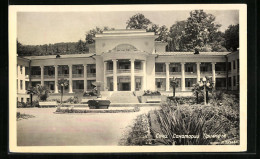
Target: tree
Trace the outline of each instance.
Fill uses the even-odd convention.
[[[32,108],[32,103],[33,95],[37,94],[36,87],[34,87],[30,86],[28,90],[27,88],[27,94],[30,94],[30,104]]]
[[[157,34],[158,36],[159,37],[154,40],[157,41],[161,41],[165,42],[167,41],[169,32],[168,33],[168,28],[164,25],[160,27],[158,27],[160,26],[156,24],[152,24],[152,26],[147,29],[147,32],[154,32],[156,36]]]
[[[140,13],[138,13],[129,18],[129,20],[125,23],[127,24],[126,29],[147,29],[150,24],[151,24],[153,23],[142,14]]]
[[[216,17],[211,14],[208,14],[202,10],[196,10],[190,12],[190,16],[187,20],[184,31],[185,31],[184,37],[183,41],[187,48],[187,51],[192,51],[195,49],[199,49],[197,50],[202,51],[206,50],[211,51],[211,45],[210,45],[214,40],[214,36],[218,29],[221,25],[217,24],[214,23]]]
[[[96,87],[97,91],[97,98],[100,98],[101,97],[100,90],[101,85],[102,87],[103,82],[99,81],[94,82],[92,84]]]
[[[224,36],[225,40],[225,44],[224,45],[227,50],[232,51],[236,51],[237,49],[238,47],[239,49],[239,24],[235,25],[230,25],[226,31],[225,30]]]
[[[86,50],[86,46],[84,42],[81,40],[79,40],[76,45],[76,49],[78,52],[82,52]]]
[[[61,97],[60,103],[62,106],[62,100],[65,86],[66,87],[68,87],[69,83],[70,82],[66,79],[63,78],[58,81],[58,85],[60,89]]]
[[[104,29],[105,31],[110,30],[114,30],[114,28],[110,28],[107,26],[103,27],[103,29],[98,27],[97,27],[94,29],[89,30],[86,34],[86,38],[85,39],[87,44],[91,44],[95,42],[93,38],[94,38],[97,33],[103,33]]]
[[[169,36],[171,39],[171,41],[168,41],[168,51],[182,51],[186,50],[186,47],[182,44],[184,44],[183,39],[185,32],[186,21],[177,21],[175,25],[174,23],[170,28],[169,32]]]
[[[159,25],[155,24],[154,25],[153,23],[151,27],[147,29],[147,32],[154,32],[156,36],[157,35],[159,34]]]
[[[39,99],[39,100],[44,101],[46,101],[47,97],[48,99],[49,89],[45,86],[43,86],[39,84],[35,87],[35,94],[37,94]]]

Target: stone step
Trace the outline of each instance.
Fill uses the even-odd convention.
[[[113,92],[111,96],[108,98],[111,102],[112,103],[139,103],[139,102],[136,96],[134,96],[133,92],[126,91],[128,92],[123,91],[119,91],[117,92]]]

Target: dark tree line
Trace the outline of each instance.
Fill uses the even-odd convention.
[[[126,29],[144,29],[149,32],[153,32],[159,37],[154,40],[158,41],[167,42],[168,44],[166,50],[169,51],[179,51],[181,52],[199,50],[197,51],[211,52],[236,51],[239,46],[239,25],[230,25],[225,32],[218,31],[221,26],[215,22],[215,16],[211,14],[208,14],[202,10],[196,10],[190,12],[190,16],[186,20],[182,21],[178,21],[169,28],[164,25],[160,26],[152,22],[142,14],[138,13],[129,18],[129,19],[126,23]],[[110,28],[106,26],[102,28],[97,27],[88,31],[86,35],[85,41],[79,40],[78,42],[60,43],[40,45],[22,45],[17,39],[17,51],[18,55],[48,55],[65,54],[69,54],[88,53],[88,44],[91,44],[95,42],[93,38],[96,34],[101,33],[105,30],[114,30],[114,28]]]

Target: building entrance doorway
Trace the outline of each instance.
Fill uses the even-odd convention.
[[[131,82],[130,77],[126,76],[121,76],[123,77],[118,77],[118,91],[130,91],[131,89]]]
[[[130,91],[130,83],[122,83],[122,91]]]

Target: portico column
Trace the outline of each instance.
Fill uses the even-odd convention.
[[[135,77],[134,70],[135,66],[134,65],[135,59],[131,59],[130,62],[131,60],[131,91],[135,91]]]
[[[185,91],[185,63],[183,62],[182,61],[181,66],[182,77],[181,80],[182,80],[181,83],[181,87],[182,91]]]
[[[113,91],[117,91],[117,60],[112,60],[113,62]]]
[[[88,91],[87,90],[87,64],[83,64],[84,72],[84,92]]]
[[[169,80],[169,63],[165,63],[166,65],[166,91],[169,91],[169,87],[170,83]]]
[[[53,66],[55,67],[55,89],[54,93],[58,93],[58,65]]]
[[[104,62],[104,91],[108,90],[106,89],[107,87],[107,79],[106,75],[107,67],[107,62]]]
[[[214,84],[214,88],[215,86],[216,79],[215,76],[215,64],[217,63],[213,62],[212,63],[212,80]]]
[[[17,80],[18,78],[17,83],[17,90],[18,88],[17,92],[20,93],[20,80],[19,80],[21,75],[20,74],[20,67],[22,66],[18,65],[17,68]]]
[[[142,61],[143,71],[143,80],[142,87],[143,85],[143,90],[146,90],[146,79],[147,81],[146,76],[146,61]]]
[[[43,65],[39,67],[41,67],[41,84],[43,87],[44,83],[44,66]]]
[[[73,93],[73,88],[72,75],[72,64],[70,64],[69,67],[69,93]]]
[[[23,92],[26,93],[27,87],[26,89],[25,78],[23,81]],[[25,66],[22,66],[22,73],[24,77],[26,76],[25,73]]]
[[[202,63],[198,62],[197,63],[197,82],[201,81],[200,80],[200,64]]]

